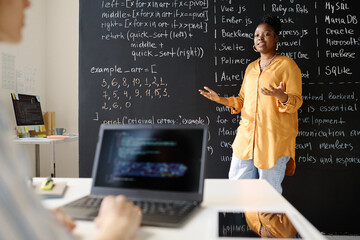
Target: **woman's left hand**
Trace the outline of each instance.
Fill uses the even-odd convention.
[[[288,95],[282,90],[284,89],[283,84],[281,81],[280,84],[278,87],[273,87],[273,86],[269,84],[269,88],[263,87],[260,89],[261,93],[268,96],[272,96],[276,97],[279,101],[283,103],[287,102],[288,98]]]
[[[60,208],[56,208],[51,210],[55,217],[56,221],[66,228],[71,231],[76,227],[76,224],[74,220],[61,209]]]

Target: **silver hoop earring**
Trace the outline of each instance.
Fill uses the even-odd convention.
[[[259,52],[256,48],[254,44],[253,46],[253,50],[256,52]]]

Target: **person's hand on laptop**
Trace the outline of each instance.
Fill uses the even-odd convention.
[[[95,219],[95,223],[99,230],[98,234],[96,239],[105,239],[107,240],[112,239],[129,240],[134,238],[136,231],[139,227],[141,222],[142,216],[140,208],[136,206],[131,202],[127,200],[125,196],[119,195],[121,196],[108,196],[103,199],[97,218]]]
[[[51,210],[55,217],[56,221],[66,228],[71,231],[76,227],[76,224],[74,220],[63,211],[59,208],[56,208]]]

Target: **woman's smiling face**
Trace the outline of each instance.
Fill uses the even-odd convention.
[[[270,53],[275,51],[275,45],[278,41],[279,37],[275,33],[274,29],[270,26],[266,24],[261,24],[256,28],[254,36],[254,45],[258,52],[266,54],[266,53]]]

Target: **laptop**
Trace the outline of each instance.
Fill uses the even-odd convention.
[[[200,207],[203,197],[205,157],[207,141],[207,126],[179,125],[166,126],[162,125],[100,125],[99,137],[96,149],[92,175],[92,180],[91,194],[66,205],[61,208],[75,219],[92,220],[97,216],[102,199],[107,195],[124,195],[142,209],[143,216],[142,225],[177,227],[183,224],[188,217]]]

